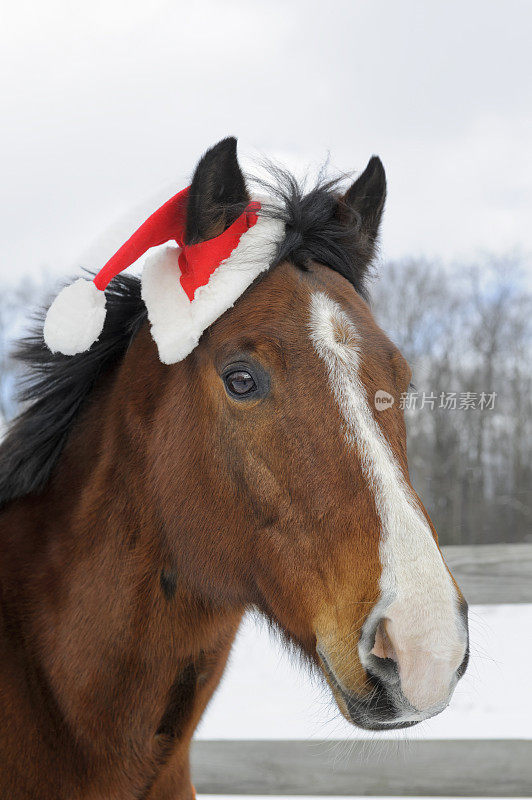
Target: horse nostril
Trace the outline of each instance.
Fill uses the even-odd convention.
[[[374,644],[370,652],[373,655],[381,659],[390,659],[397,662],[397,656],[386,627],[387,620],[384,618],[379,621],[376,630]]]
[[[368,671],[375,677],[388,683],[397,683],[399,679],[398,666],[398,658],[392,641],[387,630],[387,620],[383,617],[379,622],[375,630],[375,636],[373,646],[369,652],[370,659],[368,666]]]

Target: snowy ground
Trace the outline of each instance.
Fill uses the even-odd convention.
[[[470,613],[471,643],[471,661],[467,674],[457,687],[450,707],[439,716],[410,730],[377,734],[357,730],[344,721],[332,704],[327,690],[310,679],[306,673],[284,653],[280,644],[270,636],[266,627],[248,618],[241,628],[224,681],[201,723],[196,737],[205,739],[290,738],[376,738],[381,736],[403,740],[407,738],[532,738],[532,694],[529,690],[529,671],[532,658],[532,605],[474,606]]]

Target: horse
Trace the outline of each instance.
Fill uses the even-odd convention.
[[[467,605],[442,556],[434,527],[408,476],[405,420],[399,399],[411,382],[411,367],[372,317],[367,289],[386,195],[386,177],[376,156],[345,192],[337,182],[321,180],[308,190],[280,169],[271,181],[269,213],[285,224],[269,268],[203,334],[193,351],[177,364],[162,364],[150,336],[138,278],[117,277],[107,290],[107,318],[100,339],[86,352],[70,357],[48,351],[39,330],[21,344],[19,355],[28,367],[24,409],[12,425],[0,449],[0,710],[0,795],[11,800],[192,799],[189,750],[194,731],[221,678],[244,613],[257,609],[325,680],[343,717],[368,731],[409,727],[444,710],[468,660]],[[250,198],[234,147],[217,145],[202,158],[193,175],[188,202],[187,237],[190,242],[207,241],[226,229]],[[394,400],[382,408],[374,399],[383,390]]]

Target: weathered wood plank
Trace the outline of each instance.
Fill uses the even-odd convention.
[[[192,772],[195,785],[199,793],[226,794],[298,795],[417,796],[532,797],[532,740],[457,740],[402,742],[384,740],[364,741],[247,741],[199,741],[192,745]]]
[[[532,603],[532,544],[496,544],[492,545],[468,546],[449,546],[442,549],[449,566],[469,604]]]

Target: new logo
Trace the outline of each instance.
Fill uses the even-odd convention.
[[[380,411],[385,410],[393,406],[394,402],[394,397],[386,391],[382,390],[378,390],[375,394],[374,402],[375,404],[375,408]]]

